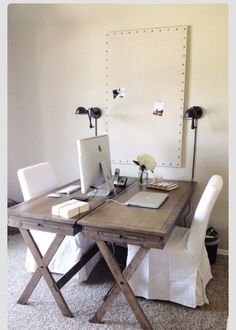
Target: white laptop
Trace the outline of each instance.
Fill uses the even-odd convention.
[[[166,193],[152,192],[144,191],[140,191],[137,193],[131,198],[125,202],[125,205],[132,206],[148,208],[156,208],[156,209],[160,207],[168,197],[168,194]]]

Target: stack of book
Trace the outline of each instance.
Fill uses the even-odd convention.
[[[72,199],[70,200],[53,206],[52,209],[52,215],[59,216],[60,216],[64,218],[69,219],[83,212],[85,212],[89,210],[89,203],[81,201],[75,200],[76,199]]]

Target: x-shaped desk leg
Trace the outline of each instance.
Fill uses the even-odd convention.
[[[34,257],[35,260],[38,266],[37,270],[36,270],[18,301],[18,303],[22,304],[26,304],[33,291],[37,285],[42,276],[43,276],[55,300],[63,315],[69,317],[74,317],[70,310],[55,281],[48,268],[49,264],[62,242],[65,236],[61,234],[57,234],[48,249],[45,255],[43,257],[29,230],[20,229],[21,234],[26,244],[29,248]]]
[[[116,261],[112,255],[110,251],[105,242],[101,241],[96,241],[97,244],[104,258],[114,277],[116,282],[105,297],[104,296],[104,301],[90,321],[90,322],[97,323],[101,322],[101,320],[106,311],[115,299],[120,290],[122,290],[140,325],[144,329],[152,329],[151,325],[145,315],[132,291],[128,283],[127,283],[149,250],[149,248],[140,247],[136,254],[122,274]]]

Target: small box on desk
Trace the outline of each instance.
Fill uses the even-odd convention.
[[[55,205],[52,208],[52,215],[60,216],[64,218],[69,219],[81,213],[85,212],[89,210],[89,203],[76,200],[73,200],[72,198],[72,200],[62,203]]]

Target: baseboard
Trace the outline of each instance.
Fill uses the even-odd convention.
[[[217,249],[217,254],[222,255],[227,255],[228,257],[228,250],[222,249]]]

